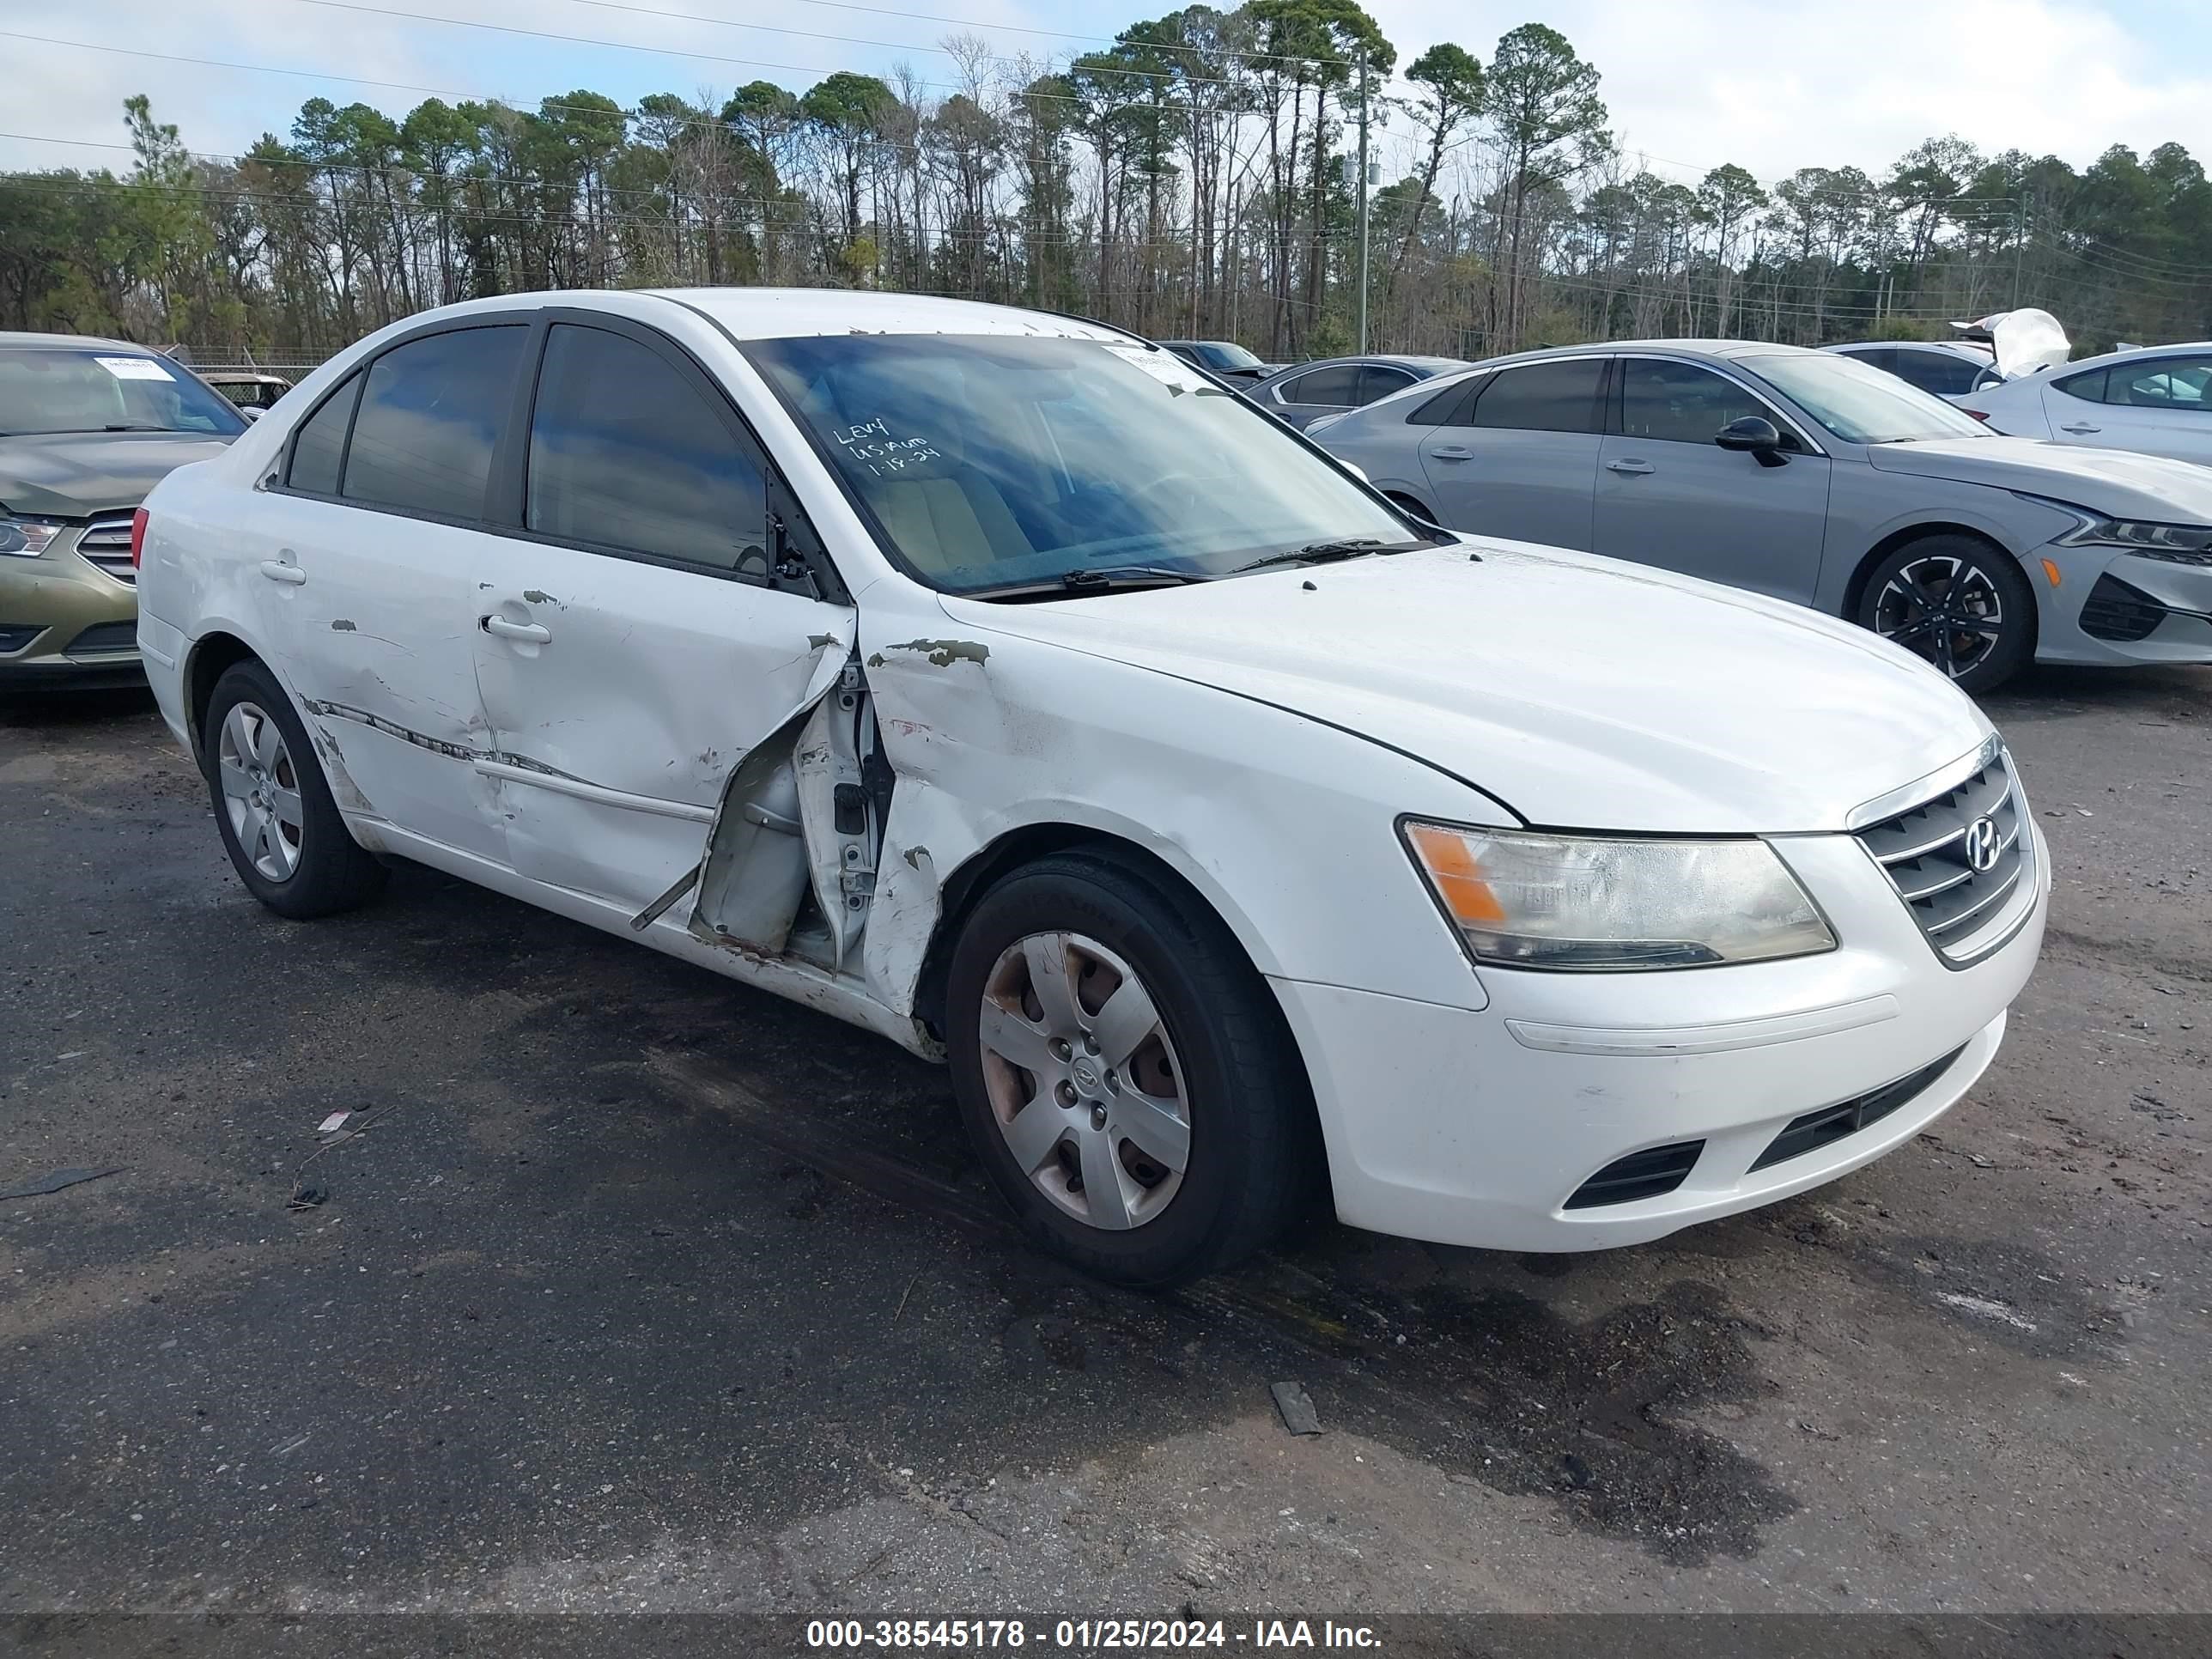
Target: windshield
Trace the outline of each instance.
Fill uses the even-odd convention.
[[[0,436],[140,429],[230,435],[243,432],[246,423],[231,404],[185,372],[155,356],[88,349],[0,349]]]
[[[1200,343],[1200,352],[1210,366],[1218,369],[1245,369],[1264,367],[1263,360],[1237,343],[1226,342],[1208,342]]]
[[[854,494],[872,510],[894,556],[917,578],[945,592],[975,592],[1055,580],[1071,572],[1143,568],[1199,576],[1223,575],[1267,556],[1351,539],[1401,547],[1419,544],[1406,523],[1263,413],[1164,350],[1139,343],[1037,337],[873,334],[762,340],[744,348]]]
[[[1834,436],[1853,443],[1879,444],[1917,440],[1989,436],[1989,429],[1969,415],[1895,375],[1843,356],[1825,353],[1778,354],[1741,356],[1734,361],[1775,386]]]

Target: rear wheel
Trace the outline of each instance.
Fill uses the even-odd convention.
[[[282,915],[296,919],[318,917],[354,908],[376,895],[385,883],[386,869],[354,841],[336,806],[319,762],[288,695],[263,665],[250,659],[231,665],[216,684],[204,719],[202,750],[220,831],[238,874],[257,900]]]
[[[1318,1139],[1304,1073],[1265,985],[1223,926],[1146,871],[1106,856],[1069,854],[1042,860],[1006,879],[977,905],[956,945],[947,986],[948,1043],[957,1096],[971,1139],[994,1180],[1037,1242],[1099,1277],[1143,1288],[1169,1285],[1228,1265],[1267,1244],[1312,1197],[1316,1187]]]
[[[1995,690],[2024,665],[2033,652],[2036,629],[2033,590],[2011,555],[1969,536],[1937,534],[1892,550],[1870,572],[1861,599],[1859,620],[1863,625],[1923,658],[1971,694]]]

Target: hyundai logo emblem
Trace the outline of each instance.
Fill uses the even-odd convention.
[[[1965,844],[1967,863],[1975,872],[1986,872],[1996,866],[2001,848],[1998,828],[1992,818],[1984,816],[1976,819],[1966,831]]]

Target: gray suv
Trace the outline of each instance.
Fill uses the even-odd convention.
[[[1495,360],[1310,426],[1308,434],[1402,504],[1452,528],[1595,552],[1706,578],[1851,618],[1923,656],[1972,692],[1995,687],[2030,659],[2086,664],[2212,663],[2212,470],[2154,457],[2079,449],[2000,435],[1941,399],[1844,356],[1758,343],[1662,341],[1563,349]]]

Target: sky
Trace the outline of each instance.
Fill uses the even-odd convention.
[[[630,103],[654,90],[721,97],[738,83],[766,77],[799,89],[837,68],[881,74],[900,62],[949,91],[955,64],[936,46],[949,34],[974,33],[1005,58],[1061,57],[1103,43],[1136,17],[1167,10],[1171,0],[0,0],[0,168],[128,167],[119,105],[140,90],[195,151],[234,155],[270,130],[283,134],[305,98],[368,102],[398,116],[426,96],[501,98],[523,106],[583,88]],[[1919,139],[1954,132],[1990,151],[2015,146],[2084,165],[2116,142],[2143,151],[2176,139],[2212,165],[2212,0],[1368,0],[1403,64],[1436,40],[1454,40],[1487,63],[1498,34],[1528,20],[1555,27],[1603,74],[1600,89],[1625,149],[1663,174],[1689,181],[1728,161],[1770,182],[1802,166],[1855,164],[1877,174]],[[1410,155],[1409,138],[1379,144],[1391,172]]]

